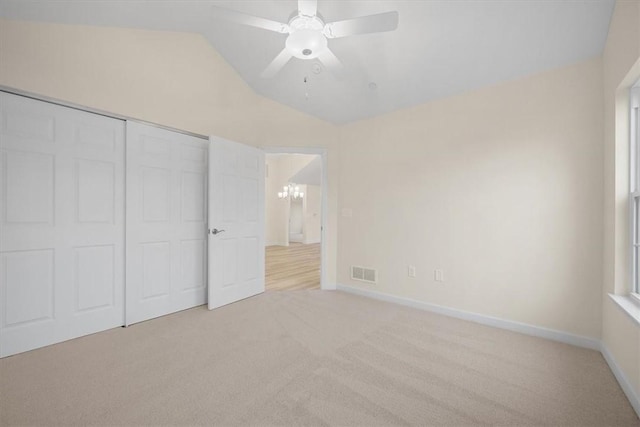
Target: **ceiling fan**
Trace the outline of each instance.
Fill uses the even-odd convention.
[[[398,13],[394,11],[328,23],[324,22],[317,12],[317,0],[298,0],[298,9],[287,23],[283,23],[226,9],[216,8],[222,17],[233,22],[264,29],[288,35],[284,48],[260,75],[264,78],[270,78],[276,75],[289,61],[293,57],[306,60],[316,58],[328,69],[338,76],[344,66],[328,47],[327,39],[344,37],[354,35],[395,30],[398,25]]]

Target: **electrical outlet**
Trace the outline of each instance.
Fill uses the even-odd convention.
[[[434,272],[434,277],[435,281],[440,282],[444,282],[444,275],[443,270],[440,269],[436,269]]]
[[[416,276],[416,267],[412,265],[409,265],[408,268],[408,277],[415,278]]]

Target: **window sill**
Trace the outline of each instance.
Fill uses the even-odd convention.
[[[638,301],[635,296],[615,295],[609,293],[609,297],[638,325],[640,325],[640,302],[636,302]]]

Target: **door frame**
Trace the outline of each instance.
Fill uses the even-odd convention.
[[[321,290],[331,290],[335,288],[329,286],[327,272],[327,246],[326,239],[328,223],[328,185],[327,152],[327,148],[309,147],[274,147],[260,147],[267,154],[293,154],[320,155],[322,167],[321,174],[321,264],[321,271],[320,286]]]

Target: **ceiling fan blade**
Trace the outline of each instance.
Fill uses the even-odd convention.
[[[342,77],[343,75],[344,66],[331,50],[327,49],[318,56],[318,60],[333,74],[337,77]]]
[[[379,14],[360,17],[326,24],[323,33],[328,38],[335,38],[368,33],[391,31],[395,30],[398,25],[398,11],[392,11]]]
[[[256,16],[246,14],[228,9],[213,6],[215,16],[225,20],[241,24],[268,30],[280,33],[288,34],[290,30],[288,24],[278,22]]]
[[[298,0],[298,11],[302,14],[308,16],[315,16],[317,13],[317,0]]]
[[[292,57],[291,53],[285,48],[280,52],[261,74],[261,78],[271,78],[275,76],[289,61]]]

